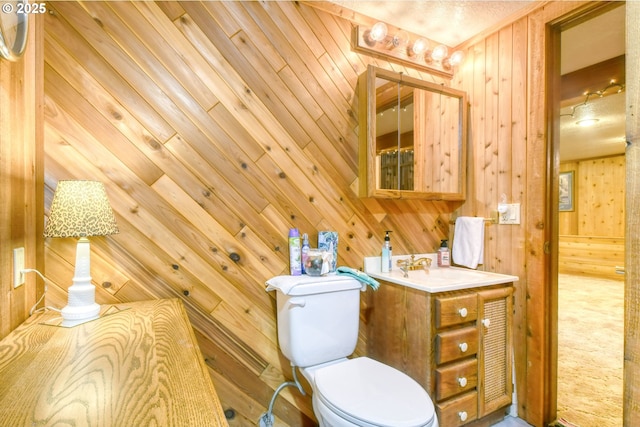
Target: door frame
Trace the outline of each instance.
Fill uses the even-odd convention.
[[[640,232],[635,231],[635,236],[631,235],[633,226],[638,231],[640,221],[635,220],[635,225],[630,223],[633,216],[640,217],[640,204],[637,200],[640,194],[640,145],[638,128],[640,124],[637,114],[632,118],[632,99],[638,100],[639,85],[632,83],[640,77],[640,73],[632,67],[638,67],[638,43],[633,47],[629,47],[632,37],[640,37],[639,30],[631,28],[631,22],[637,23],[640,18],[640,4],[635,4],[632,12],[628,2],[622,5],[618,2],[597,2],[575,10],[547,24],[546,60],[547,84],[551,90],[546,91],[548,144],[546,169],[547,189],[547,232],[544,251],[548,255],[546,291],[549,301],[548,325],[546,342],[549,346],[546,365],[549,369],[543,380],[545,399],[544,403],[545,423],[553,422],[557,416],[557,365],[558,343],[558,290],[559,214],[558,197],[560,160],[559,156],[560,116],[560,35],[562,31],[594,17],[615,7],[625,7],[627,40],[626,53],[626,82],[627,98],[627,124],[626,177],[625,240],[625,355],[623,400],[623,427],[637,425],[640,421],[640,414],[637,403],[640,397],[640,391],[636,391],[635,381],[640,377],[640,350],[640,331],[632,329],[640,324],[640,315],[637,308],[630,314],[629,306],[638,307],[640,293],[637,280],[631,282],[630,277],[639,278],[638,270],[633,264],[633,253],[638,254]],[[635,363],[629,363],[628,353],[636,355]],[[633,342],[630,335],[636,337]]]
[[[626,214],[625,235],[625,338],[623,380],[624,385],[623,396],[623,427],[640,426],[640,274],[640,266],[637,260],[640,252],[640,115],[637,111],[640,104],[640,25],[640,2],[625,3],[626,23],[626,136],[627,141],[626,158],[626,183],[625,187],[626,201],[625,210]]]

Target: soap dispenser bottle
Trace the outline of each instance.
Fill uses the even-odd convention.
[[[441,245],[438,251],[437,256],[437,261],[438,267],[450,267],[450,252],[448,246],[447,240],[441,240]]]
[[[382,247],[381,262],[381,272],[386,273],[390,272],[391,268],[392,260],[391,262],[392,254],[392,248],[389,233],[392,231],[386,231],[384,242]]]

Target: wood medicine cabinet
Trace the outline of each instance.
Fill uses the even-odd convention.
[[[434,200],[465,200],[467,126],[467,102],[465,92],[371,66],[359,78],[360,120],[361,124],[359,162],[360,197],[397,198],[418,198]]]

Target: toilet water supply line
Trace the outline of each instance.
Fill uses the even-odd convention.
[[[302,395],[306,395],[306,394],[299,381],[297,377],[296,370],[296,366],[292,364],[293,382],[290,381],[282,383],[275,391],[271,399],[268,409],[268,411],[262,414],[259,420],[259,427],[272,427],[274,422],[274,417],[272,413],[274,404],[277,397],[281,390],[288,386],[296,386]]]

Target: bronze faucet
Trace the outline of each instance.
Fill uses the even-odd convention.
[[[423,269],[427,271],[431,267],[432,259],[428,257],[424,257],[415,259],[415,255],[411,255],[410,259],[397,260],[397,265],[404,274],[404,278],[408,278],[408,271]]]

